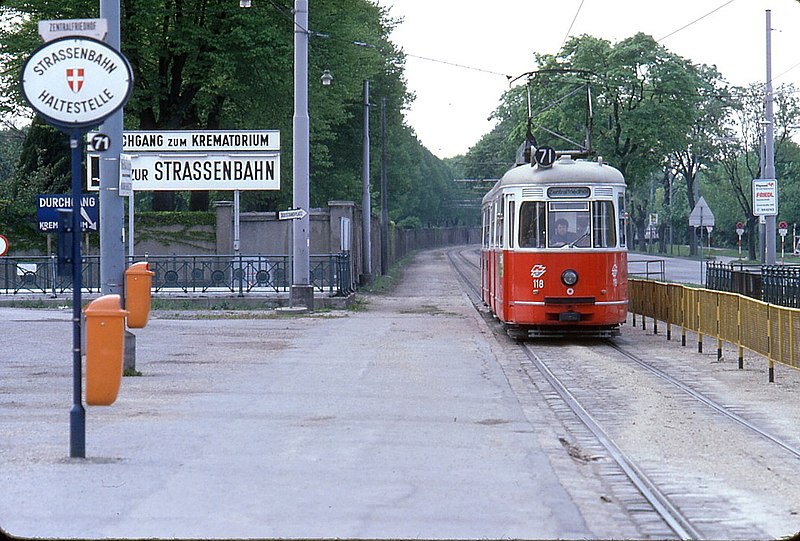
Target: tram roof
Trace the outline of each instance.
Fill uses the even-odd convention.
[[[600,161],[576,160],[566,156],[561,156],[551,167],[545,168],[535,165],[525,164],[517,166],[507,171],[486,195],[484,200],[499,190],[508,187],[533,184],[552,185],[562,184],[577,185],[614,184],[625,185],[625,178],[619,170]]]

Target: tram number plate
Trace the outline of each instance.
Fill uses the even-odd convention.
[[[533,288],[538,289],[544,288],[544,280],[542,279],[533,279]]]
[[[555,161],[556,157],[556,152],[554,148],[544,146],[546,147],[540,147],[535,149],[534,156],[535,161],[542,167],[548,167],[552,166]]]

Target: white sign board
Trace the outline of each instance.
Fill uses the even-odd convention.
[[[277,216],[279,220],[286,220],[303,219],[308,213],[305,209],[299,208],[294,209],[290,209],[285,211],[278,211]]]
[[[131,93],[133,77],[130,66],[124,56],[108,45],[92,38],[78,37],[68,37],[51,41],[40,47],[25,61],[21,74],[21,80],[23,95],[33,109],[49,123],[57,126],[79,128],[97,125],[124,105]]]
[[[183,154],[131,154],[131,182],[133,191],[197,190],[280,190],[280,155],[276,153],[206,154],[187,155]],[[93,170],[99,161],[87,159],[88,179],[99,178],[99,172]]]
[[[778,206],[777,183],[777,179],[754,179],[752,183],[753,216],[769,216],[778,214]]]
[[[280,148],[280,130],[261,130],[235,131],[213,130],[196,131],[188,130],[172,130],[170,131],[124,131],[123,136],[123,151],[131,153],[202,152],[278,152]],[[93,134],[88,134],[86,139],[90,139]]]
[[[199,131],[189,130],[173,130],[169,131],[127,131],[123,133],[123,152],[130,156],[131,164],[130,178],[133,191],[198,190],[280,190],[280,130],[248,130],[236,131],[214,130]],[[99,164],[98,153],[89,153],[87,161],[87,177],[90,191],[99,190]],[[89,142],[98,136],[97,132],[89,132],[86,137]]]
[[[99,40],[104,40],[107,34],[108,25],[106,19],[101,18],[97,19],[76,19],[54,20],[43,20],[38,22],[38,32],[42,39],[46,42],[52,41],[58,38],[69,36],[81,36],[93,38]]]
[[[689,226],[698,227],[715,226],[715,218],[710,208],[702,196],[698,201],[689,216]]]
[[[132,176],[132,160],[130,155],[124,154],[120,154],[120,164],[119,181],[118,196],[131,197],[133,196]]]

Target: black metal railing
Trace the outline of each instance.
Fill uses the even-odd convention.
[[[138,261],[146,261],[153,272],[152,289],[153,293],[203,293],[214,292],[239,294],[252,293],[287,292],[292,284],[291,257],[286,255],[250,255],[154,256],[146,255],[128,258],[128,264]],[[57,261],[55,256],[6,257],[0,257],[0,294],[45,294],[53,296],[72,290],[72,276],[57,274]],[[310,281],[315,290],[341,296],[353,293],[355,286],[351,269],[350,253],[344,252],[335,254],[310,255]],[[82,256],[82,290],[89,293],[100,292],[100,256]]]
[[[800,266],[781,265],[761,266],[761,288],[762,292],[761,297],[762,301],[783,306],[796,308],[800,307]]]
[[[708,289],[742,294],[772,304],[788,307],[800,308],[800,266],[790,265],[748,265],[732,263],[727,264],[722,263],[708,262],[706,276]]]
[[[639,277],[651,280],[656,280],[665,281],[665,259],[644,259],[638,260],[629,258],[627,262],[628,264],[628,275]]]

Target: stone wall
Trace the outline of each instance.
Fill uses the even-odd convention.
[[[136,253],[158,255],[221,255],[234,254],[234,220],[233,203],[228,201],[215,202],[216,226],[195,226],[189,230],[172,231],[169,226],[154,228],[141,228],[136,231]],[[350,251],[353,276],[361,282],[368,279],[364,274],[362,230],[362,215],[360,207],[350,201],[331,201],[326,208],[312,209],[310,213],[309,253],[315,256]],[[292,253],[292,220],[278,220],[275,212],[240,212],[240,242],[239,253],[246,255],[284,255]],[[412,251],[446,245],[475,244],[480,243],[480,227],[435,228],[416,230],[403,230],[390,227],[388,252],[389,266]],[[373,216],[371,226],[371,275],[378,276],[381,270],[381,231],[379,219]]]

